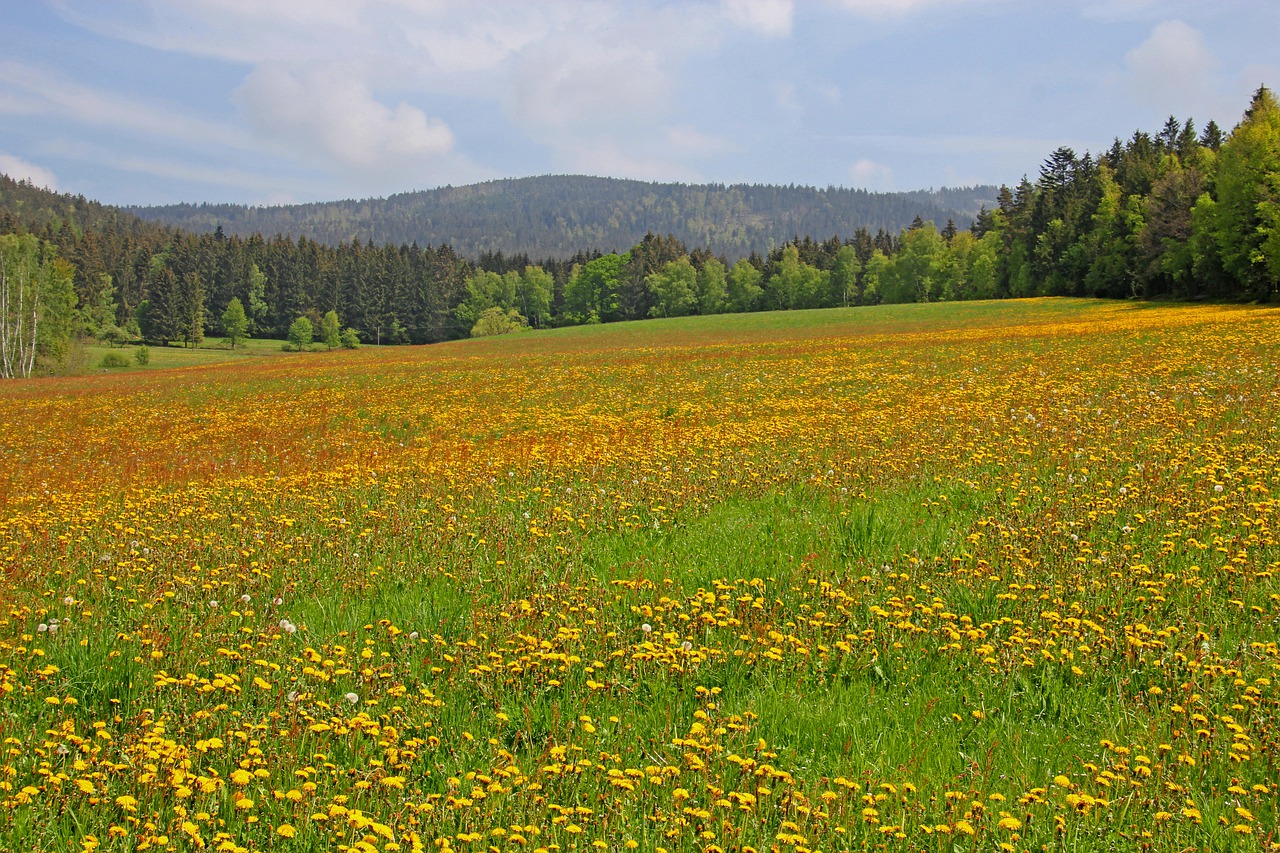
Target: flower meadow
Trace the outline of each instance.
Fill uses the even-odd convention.
[[[571,329],[431,346],[278,357],[242,364],[6,384],[0,391],[0,845],[5,850],[667,851],[1016,850],[1280,850],[1280,309],[1035,300],[711,317]]]

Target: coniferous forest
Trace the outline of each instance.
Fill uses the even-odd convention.
[[[72,337],[83,336],[109,342],[197,343],[207,334],[223,334],[223,317],[234,299],[242,307],[247,335],[283,339],[300,316],[319,328],[330,311],[365,344],[423,343],[524,328],[711,313],[1051,295],[1147,299],[1269,301],[1280,295],[1280,106],[1271,90],[1261,86],[1233,131],[1171,117],[1157,132],[1137,131],[1097,154],[1058,148],[1035,175],[1005,188],[969,222],[934,222],[938,204],[922,193],[915,221],[898,231],[861,224],[836,233],[794,236],[766,251],[753,251],[741,222],[716,225],[704,193],[699,214],[708,220],[700,243],[651,229],[625,251],[602,252],[595,240],[607,230],[584,222],[580,211],[562,211],[576,248],[539,257],[484,249],[468,254],[449,242],[428,246],[397,239],[340,239],[305,216],[260,220],[299,234],[245,232],[246,215],[227,210],[228,227],[219,227],[219,208],[194,207],[193,230],[144,220],[133,213],[0,177],[0,315],[5,325],[5,375],[28,375],[41,365],[52,370]],[[538,245],[561,247],[548,226]],[[486,245],[472,232],[467,247]],[[653,219],[664,226],[679,217]],[[632,226],[647,221],[634,212]]]

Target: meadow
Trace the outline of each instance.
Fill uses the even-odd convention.
[[[1280,309],[1052,299],[802,311],[613,324],[418,347],[308,353],[4,384],[0,391],[0,850],[665,851],[1280,850]]]

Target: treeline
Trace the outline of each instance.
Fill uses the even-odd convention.
[[[1159,298],[1267,301],[1280,295],[1280,111],[1272,91],[1260,87],[1239,125],[1227,137],[1212,120],[1200,131],[1193,121],[1170,117],[1158,134],[1139,131],[1096,157],[1061,147],[1045,162],[1035,183],[1025,177],[1014,190],[1002,187],[995,207],[982,210],[965,231],[949,220],[943,230],[920,218],[893,240],[860,232],[850,239],[794,240],[763,258],[755,256],[727,268],[723,260],[696,251],[669,257],[641,246],[627,254],[603,256],[574,271],[566,287],[561,322],[607,321],[632,317],[926,301],[1063,295],[1111,298]],[[655,268],[640,279],[629,270]],[[639,248],[646,260],[636,264]]]
[[[850,188],[761,185],[686,185],[570,175],[510,179],[394,195],[384,198],[264,207],[224,204],[177,205],[130,209],[145,219],[197,233],[212,233],[220,227],[228,235],[247,237],[256,233],[306,237],[334,247],[344,242],[450,245],[460,255],[474,258],[486,253],[527,254],[536,257],[568,257],[587,247],[623,253],[649,233],[673,235],[687,245],[733,260],[774,249],[793,234],[848,235],[860,227],[897,233],[917,216],[937,221],[970,221],[980,208],[994,204],[997,188],[992,186],[883,194]]]
[[[1003,191],[998,210],[980,217],[976,229],[999,235],[1002,295],[1084,295],[1105,297],[1200,298],[1265,301],[1275,297],[1280,276],[1280,108],[1273,93],[1264,86],[1257,91],[1240,124],[1226,137],[1213,121],[1198,132],[1193,121],[1170,118],[1156,135],[1138,132],[1126,142],[1117,141],[1096,160],[1062,147],[1046,161],[1035,184],[1024,180],[1014,192]]]
[[[1001,189],[996,203],[962,229],[949,219],[942,230],[920,216],[899,233],[859,227],[848,237],[795,238],[768,253],[736,259],[650,232],[625,252],[582,251],[571,257],[538,259],[498,251],[464,259],[451,247],[353,241],[330,246],[307,237],[197,234],[149,223],[78,197],[56,194],[0,178],[0,234],[13,235],[0,245],[0,338],[21,339],[27,362],[33,350],[55,359],[69,336],[84,335],[107,341],[197,342],[206,334],[221,334],[227,307],[237,300],[249,335],[284,339],[301,317],[317,329],[337,321],[366,343],[423,343],[524,328],[711,313],[925,301],[1054,295],[1266,301],[1280,293],[1280,112],[1273,93],[1262,87],[1237,127],[1227,136],[1212,122],[1199,131],[1192,120],[1170,119],[1157,134],[1138,132],[1096,157],[1061,148],[1046,161],[1036,181]]]

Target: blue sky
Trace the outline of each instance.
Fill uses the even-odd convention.
[[[1259,83],[1280,89],[1280,4],[1272,0],[706,0],[702,2],[455,2],[451,0],[12,0],[0,8],[0,172],[115,204],[227,201],[261,204],[366,197],[502,177],[570,173],[666,181],[834,185],[886,190],[1017,182],[1061,144],[1095,152],[1138,129],[1157,131],[1169,114],[1234,127]]]

